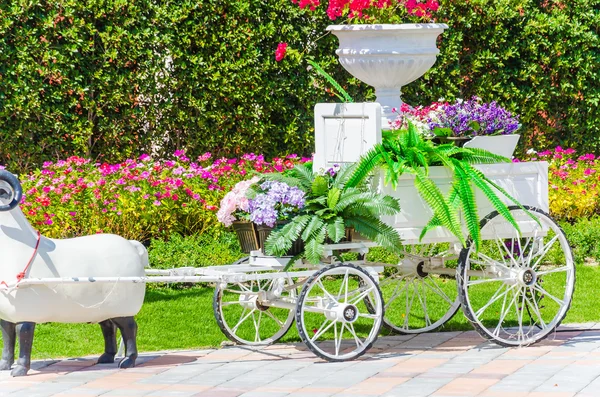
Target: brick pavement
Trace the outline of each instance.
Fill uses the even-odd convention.
[[[84,397],[94,396],[113,397],[136,396],[159,397],[356,397],[378,396],[393,397],[453,396],[512,397],[595,397],[600,396],[600,324],[579,324],[561,328],[569,332],[556,333],[542,343],[526,348],[503,348],[482,340],[474,331],[434,333],[411,336],[382,336],[368,354],[358,360],[340,363],[326,363],[312,355],[302,344],[279,344],[258,349],[238,346],[207,350],[166,352],[141,354],[136,368],[121,371],[114,365],[95,365],[95,358],[83,358],[58,361],[36,361],[26,378],[11,378],[7,371],[0,373],[0,396],[23,397]],[[588,331],[576,331],[583,328],[592,328]]]

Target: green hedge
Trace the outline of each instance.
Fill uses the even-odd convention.
[[[313,152],[312,110],[315,102],[336,100],[324,90],[326,83],[312,77],[305,62],[289,58],[277,64],[273,55],[278,42],[283,41],[300,50],[317,39],[329,22],[323,8],[316,14],[299,10],[290,0],[251,1],[223,0],[175,0],[170,2],[111,0],[14,0],[0,4],[0,162],[20,169],[38,166],[42,161],[74,154],[112,162],[141,152],[170,153],[176,148],[186,148],[189,156],[208,151],[232,155],[253,150],[268,155]],[[486,100],[495,100],[521,114],[526,138],[538,147],[552,143],[573,146],[582,151],[597,151],[600,147],[600,45],[598,35],[600,8],[598,0],[575,0],[570,2],[522,0],[446,0],[438,19],[451,27],[440,40],[441,55],[432,71],[403,90],[406,102],[418,105],[441,98],[480,96]],[[338,65],[334,54],[337,38],[328,36],[309,46],[307,52],[345,85],[356,100],[373,100],[372,90],[355,81]]]

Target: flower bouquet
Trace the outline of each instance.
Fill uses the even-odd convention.
[[[499,105],[494,101],[486,103],[476,96],[469,100],[458,99],[453,103],[435,102],[426,107],[420,106],[414,108],[404,103],[398,110],[398,116],[392,124],[392,129],[406,129],[410,121],[424,137],[432,139],[438,143],[453,143],[458,146],[462,146],[472,140],[474,141],[466,146],[484,149],[506,157],[511,156],[520,136],[513,134],[520,128],[519,117]],[[474,137],[490,137],[493,136],[505,136],[505,138],[494,138],[490,141]]]
[[[221,201],[221,206],[217,214],[217,219],[227,227],[232,226],[236,232],[243,252],[248,252],[264,248],[264,242],[273,229],[286,223],[304,207],[305,202],[304,198],[305,193],[297,187],[293,187],[281,182],[263,180],[257,176],[251,179],[239,182]],[[294,255],[302,249],[301,245],[294,245],[289,254]]]

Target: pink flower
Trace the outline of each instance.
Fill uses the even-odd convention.
[[[277,62],[280,62],[285,57],[287,49],[288,44],[281,42],[283,43],[279,43],[275,53],[275,57]]]
[[[161,201],[157,200],[156,200],[152,203],[156,206],[160,206],[162,204]]]

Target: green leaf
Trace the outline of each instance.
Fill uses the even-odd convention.
[[[339,242],[343,238],[345,237],[345,232],[344,219],[341,217],[336,217],[333,223],[327,223],[327,234],[330,239],[335,243]]]
[[[329,208],[329,209],[334,210],[336,207],[339,201],[341,194],[341,190],[337,188],[334,187],[329,190],[328,195],[327,204]]]
[[[328,183],[327,179],[323,176],[317,176],[312,183],[311,190],[313,195],[316,196],[324,196],[328,191]]]

